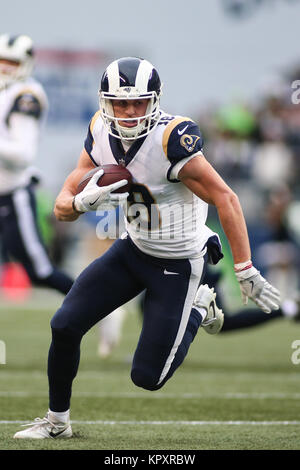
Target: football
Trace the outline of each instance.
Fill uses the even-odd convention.
[[[121,165],[115,164],[107,164],[95,168],[86,173],[81,179],[77,187],[76,194],[80,193],[85,187],[91,179],[95,173],[101,169],[104,169],[104,174],[98,179],[97,185],[101,187],[106,186],[124,179],[125,179],[129,182],[120,188],[111,193],[119,193],[130,192],[132,181],[132,176],[128,169]]]

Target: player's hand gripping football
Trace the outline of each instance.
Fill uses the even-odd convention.
[[[236,272],[236,276],[239,282],[240,286],[242,299],[244,304],[248,304],[248,298],[252,300],[260,309],[266,313],[271,313],[272,310],[278,310],[280,303],[280,292],[274,287],[267,282],[265,278],[261,276],[260,272],[251,264],[249,268]]]
[[[101,210],[112,210],[125,202],[129,194],[128,192],[111,194],[112,191],[114,191],[127,184],[127,180],[121,180],[110,185],[101,187],[96,184],[103,174],[104,172],[102,169],[95,173],[84,189],[74,197],[73,203],[77,212],[82,212]]]

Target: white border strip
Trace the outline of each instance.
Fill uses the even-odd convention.
[[[89,425],[185,425],[192,426],[227,425],[232,425],[239,426],[244,425],[249,426],[272,426],[276,425],[280,426],[293,425],[300,425],[300,421],[290,421],[286,420],[282,421],[133,421],[135,420],[127,421],[118,421],[100,420],[90,421],[72,420],[70,424]],[[9,420],[1,420],[0,424],[25,424],[29,421]]]

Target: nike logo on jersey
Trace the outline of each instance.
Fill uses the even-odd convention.
[[[179,273],[167,271],[165,268],[164,273],[166,275],[179,275]]]
[[[178,131],[178,135],[182,135],[188,127],[188,125],[187,125],[181,130],[178,129],[177,133]]]

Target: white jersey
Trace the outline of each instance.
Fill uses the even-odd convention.
[[[215,234],[205,225],[207,217],[208,205],[191,192],[185,185],[178,180],[178,174],[181,168],[192,158],[203,158],[202,149],[202,139],[199,128],[191,119],[179,116],[172,116],[162,112],[160,121],[156,128],[148,135],[135,141],[125,153],[121,141],[109,134],[98,111],[94,116],[90,123],[87,137],[85,141],[85,148],[96,166],[108,164],[124,164],[133,176],[133,184],[128,200],[126,229],[134,244],[143,252],[152,256],[163,258],[189,258],[201,256],[205,253],[207,239]]]
[[[32,78],[28,78],[27,80],[15,82],[6,88],[0,90],[0,194],[7,194],[18,188],[28,184],[31,175],[30,168],[36,155],[40,131],[40,126],[45,120],[48,103],[46,95],[42,86],[37,81]]]

